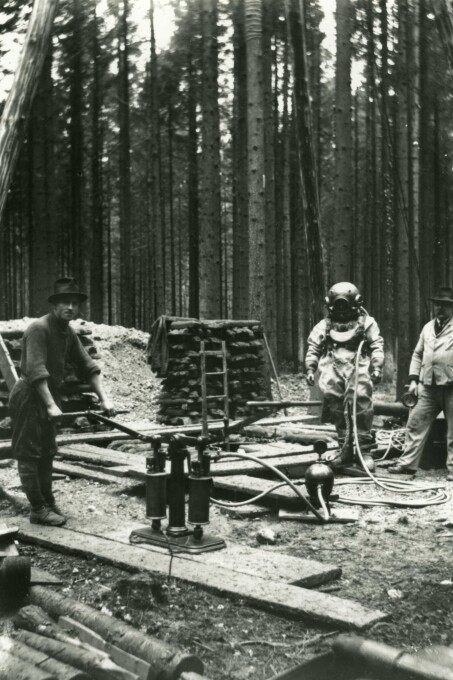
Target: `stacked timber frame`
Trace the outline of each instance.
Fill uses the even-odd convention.
[[[218,349],[220,341],[226,342],[229,408],[230,417],[239,418],[250,414],[245,402],[271,399],[269,373],[263,327],[259,321],[247,320],[203,320],[168,317],[160,317],[152,328],[149,350],[149,359],[152,369],[163,378],[158,401],[159,405],[157,421],[167,425],[187,425],[200,422],[202,413],[200,344],[203,339],[207,349]],[[222,362],[220,357],[207,356],[206,373],[219,373],[219,378],[211,374],[206,381],[208,397],[223,394]],[[209,399],[207,404],[208,420],[224,419],[224,399]]]

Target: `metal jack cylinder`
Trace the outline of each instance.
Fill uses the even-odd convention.
[[[171,438],[168,451],[171,462],[171,472],[169,480],[169,523],[166,531],[167,535],[174,537],[187,535],[189,531],[185,524],[185,486],[184,463],[187,453],[183,440],[176,435]]]
[[[167,495],[167,478],[168,476],[166,472],[147,472],[146,477],[146,516],[153,520],[160,520],[166,518]]]
[[[189,478],[189,498],[188,523],[198,526],[209,524],[209,516],[210,498],[212,483],[212,477],[199,477],[191,475]]]

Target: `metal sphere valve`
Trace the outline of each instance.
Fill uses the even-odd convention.
[[[320,502],[319,494],[321,494],[325,503],[328,504],[334,483],[334,474],[331,468],[327,465],[320,461],[319,462],[313,463],[307,470],[305,474],[305,484],[311,503],[319,508]]]

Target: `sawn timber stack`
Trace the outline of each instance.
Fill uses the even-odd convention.
[[[149,362],[153,371],[162,378],[161,390],[157,400],[159,405],[157,418],[158,422],[169,425],[186,425],[200,422],[202,414],[200,357],[200,341],[225,341],[227,350],[228,389],[230,416],[235,419],[250,414],[246,401],[270,399],[270,379],[262,323],[252,320],[202,320],[171,317],[160,317],[153,326],[148,349]],[[214,360],[207,370],[219,373],[219,379],[210,376],[208,395],[219,395],[223,393],[222,368]],[[209,399],[208,419],[213,420],[224,417],[223,400]]]

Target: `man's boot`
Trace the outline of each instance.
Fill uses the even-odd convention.
[[[46,504],[41,489],[38,473],[38,465],[37,461],[18,461],[18,471],[23,489],[31,506],[30,521],[32,523],[54,526],[61,526],[65,523],[65,519],[53,512]]]
[[[52,491],[53,458],[49,456],[40,459],[38,463],[38,476],[42,495],[46,505],[52,512],[60,516],[64,519],[64,523],[66,522],[66,518],[63,513],[59,508],[56,502],[54,495]]]

